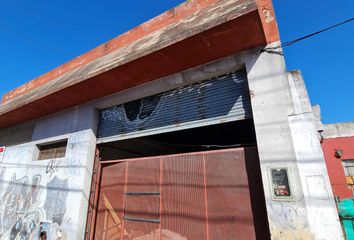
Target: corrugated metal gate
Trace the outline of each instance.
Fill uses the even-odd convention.
[[[95,229],[95,239],[146,240],[192,240],[215,239],[231,240],[235,239],[244,240],[256,239],[256,226],[267,229],[267,225],[263,222],[265,212],[259,214],[259,210],[263,211],[262,193],[251,194],[259,189],[250,189],[249,181],[250,177],[247,173],[245,159],[253,164],[258,160],[256,148],[226,150],[143,158],[112,162],[102,165],[102,173]],[[269,238],[261,231],[261,240]],[[256,183],[260,176],[256,178],[252,177],[252,182]]]
[[[247,83],[247,75],[245,70],[238,71],[229,73],[201,82],[189,85],[173,90],[140,99],[127,103],[103,109],[99,112],[98,143],[103,142],[114,141],[129,138],[149,135],[156,133],[166,132],[233,121],[252,118],[248,86]]]

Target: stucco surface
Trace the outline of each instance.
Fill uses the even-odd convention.
[[[87,130],[68,135],[64,135],[53,138],[7,148],[3,160],[0,164],[0,240],[16,239],[20,237],[24,239],[32,239],[38,231],[39,224],[42,222],[51,222],[53,227],[60,228],[69,239],[81,239],[84,233],[87,205],[95,146],[95,138],[91,130]],[[45,141],[50,141],[68,138],[68,143],[65,158],[37,161],[38,149],[35,144]]]

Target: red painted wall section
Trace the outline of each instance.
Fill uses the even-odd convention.
[[[335,195],[340,197],[341,199],[353,197],[353,190],[347,186],[346,178],[345,177],[344,170],[342,166],[342,160],[354,159],[354,136],[352,137],[328,138],[324,139],[322,146],[329,176],[333,191]],[[335,156],[335,152],[338,148],[343,151],[342,157],[338,158]]]

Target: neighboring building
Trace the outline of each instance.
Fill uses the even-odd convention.
[[[327,124],[324,125],[324,130],[322,134],[323,138],[322,146],[325,158],[329,176],[332,187],[333,192],[339,199],[352,198],[354,197],[353,193],[354,185],[354,122],[349,123]]]
[[[342,240],[342,233],[312,110],[301,74],[297,71],[287,72],[282,52],[271,0],[234,0],[222,1],[191,0],[35,79],[4,96],[0,110],[0,145],[7,147],[0,155],[0,239],[38,239],[40,234],[47,234],[50,239],[112,239],[112,235],[121,239],[305,239]]]

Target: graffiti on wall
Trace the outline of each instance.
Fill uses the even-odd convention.
[[[67,192],[63,189],[67,189],[68,185],[68,180],[61,180],[55,177],[49,182],[45,188],[40,185],[41,181],[41,175],[39,174],[30,177],[26,175],[20,178],[18,178],[14,172],[9,182],[5,181],[6,168],[2,168],[0,168],[0,240],[14,240],[18,239],[22,240],[31,239],[37,234],[39,225],[41,221],[48,220],[59,225],[61,224],[66,210],[66,204]],[[46,191],[45,200],[42,200],[43,191]]]
[[[58,171],[59,171],[60,161],[59,161],[55,159],[51,159],[46,168],[46,173],[49,174],[50,177],[52,177],[52,175]]]
[[[271,228],[272,238],[276,240],[289,239],[293,239],[293,236],[297,235],[297,239],[312,239],[308,224],[306,224],[307,220],[307,216],[306,209],[300,206],[295,206],[286,202],[277,202],[275,201],[270,204],[271,211],[269,212],[272,213],[269,217],[270,217],[272,224],[270,227]]]

